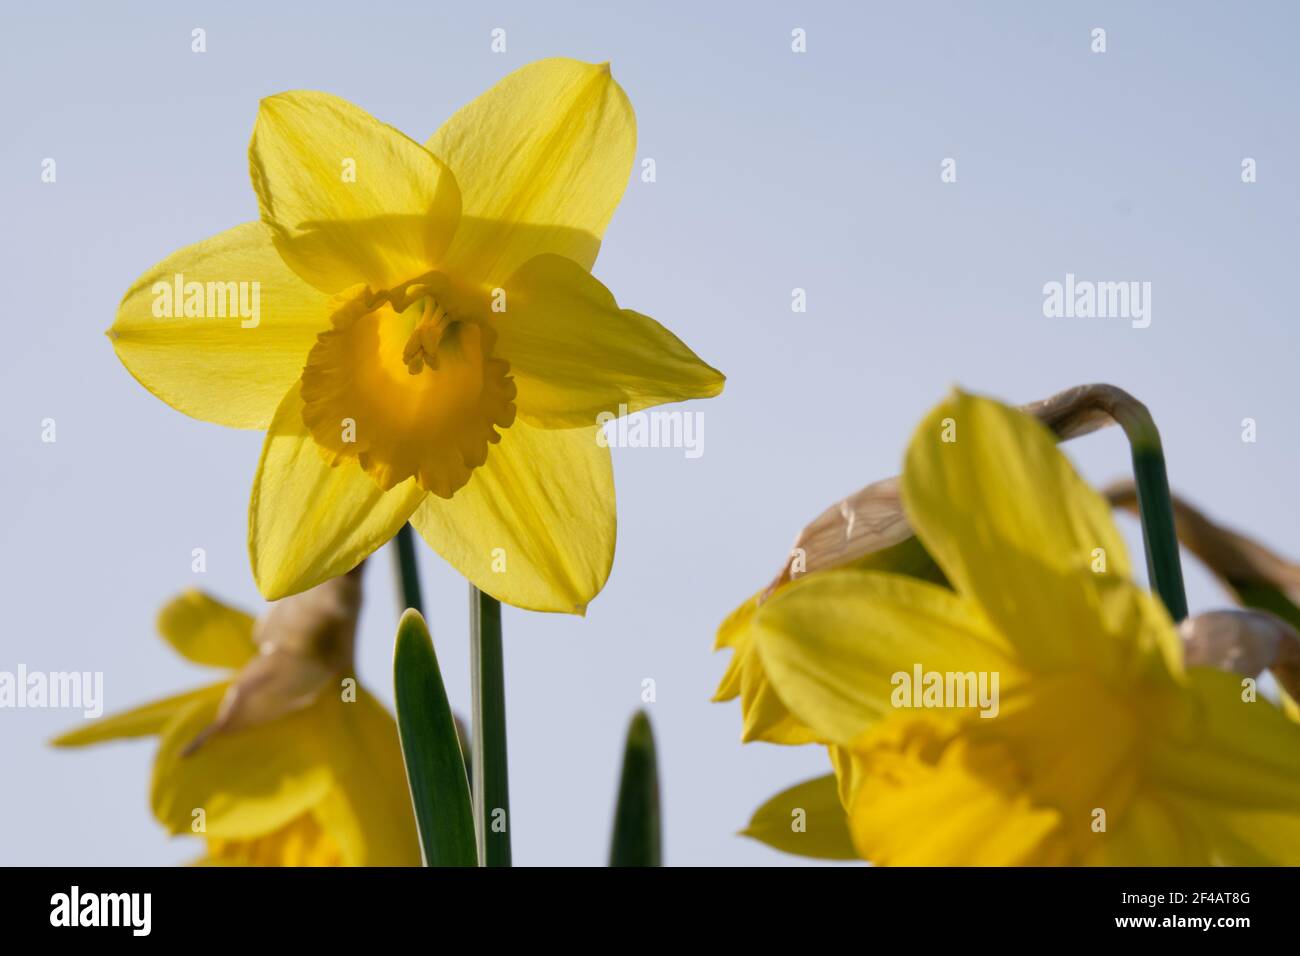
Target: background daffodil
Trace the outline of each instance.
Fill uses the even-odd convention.
[[[208,686],[101,719],[52,741],[57,746],[79,746],[116,739],[158,735],[161,742],[152,775],[151,802],[156,817],[173,834],[198,834],[207,838],[204,862],[243,865],[420,865],[420,852],[395,722],[380,702],[354,682],[352,652],[361,594],[358,570],[274,605],[259,621],[198,591],[187,591],[161,609],[158,630],[179,654],[194,662],[231,671],[229,677]]]
[[[837,777],[802,784],[801,797],[814,806],[834,785],[857,855],[879,864],[1247,864],[1300,862],[1300,728],[1269,701],[1244,694],[1239,675],[1187,663],[1174,624],[1158,599],[1133,583],[1126,551],[1104,499],[1079,478],[1047,429],[1022,411],[959,392],[923,420],[908,449],[900,488],[907,521],[952,588],[896,574],[848,567],[811,575],[778,590],[753,615],[754,648],[773,693],[797,722],[829,747]],[[904,708],[897,705],[895,676],[918,665],[933,672],[998,674],[1001,691],[996,716],[986,719],[972,707]],[[831,823],[821,829],[831,839],[843,828]],[[947,422],[955,423],[954,440],[944,441]],[[784,808],[784,794],[766,806]]]
[[[343,100],[318,92],[288,92],[262,101],[248,155],[262,218],[175,253],[140,278],[126,294],[109,334],[120,360],[147,389],[187,415],[235,427],[268,430],[250,504],[249,541],[254,577],[268,599],[304,590],[354,567],[410,520],[430,545],[482,590],[507,603],[536,610],[580,612],[604,584],[613,558],[615,518],[610,452],[595,440],[599,413],[719,394],[724,378],[652,318],[621,308],[590,272],[604,231],[629,179],[636,141],[632,107],[606,66],[553,58],[523,67],[459,111],[423,146]],[[259,315],[213,308],[242,292],[239,282],[257,282]]]
[[[761,604],[798,577],[844,567],[901,574],[939,584],[947,584],[944,574],[910,527],[902,503],[900,478],[896,476],[876,481],[825,509],[799,533],[778,575],[726,618],[717,631],[714,650],[730,649],[733,654],[713,699],[719,703],[740,697],[743,721],[742,740],[795,745],[816,741],[816,734],[792,715],[771,687],[754,641],[753,617]],[[1021,407],[1049,427],[1058,440],[1070,440],[1115,423],[1122,409],[1139,405],[1131,396],[1112,385],[1097,384],[1074,387]]]

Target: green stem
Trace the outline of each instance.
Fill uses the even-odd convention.
[[[1149,579],[1154,590],[1159,595],[1175,622],[1182,621],[1188,614],[1173,507],[1160,435],[1147,408],[1135,399],[1117,406],[1112,413],[1129,440]]]
[[[503,656],[501,637],[501,613],[499,601],[470,585],[471,676],[473,721],[472,742],[473,809],[477,835],[479,865],[484,866],[511,866],[511,858]]]
[[[405,523],[398,532],[395,539],[396,549],[395,553],[399,579],[401,609],[413,608],[423,614],[422,597],[412,527]]]

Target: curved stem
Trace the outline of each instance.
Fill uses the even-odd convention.
[[[1187,608],[1172,501],[1160,436],[1151,414],[1144,404],[1125,391],[1115,386],[1097,384],[1076,387],[1023,408],[1035,415],[1064,440],[1088,433],[1113,421],[1121,426],[1129,440],[1149,579],[1152,587],[1162,600],[1175,623],[1187,617]]]
[[[1121,418],[1120,423],[1129,439],[1149,578],[1155,591],[1161,598],[1174,621],[1179,622],[1187,617],[1188,611],[1180,560],[1173,507],[1163,452],[1158,432],[1143,405],[1145,420],[1132,428]]]

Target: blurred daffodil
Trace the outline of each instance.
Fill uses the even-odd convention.
[[[250,501],[249,544],[255,579],[268,599],[296,593],[351,569],[410,520],[429,544],[485,593],[523,608],[580,613],[608,578],[616,535],[611,453],[597,439],[599,414],[719,394],[725,379],[653,318],[618,307],[612,294],[590,274],[603,233],[631,175],[636,135],[632,106],[606,66],[552,58],[519,69],[458,112],[423,146],[343,100],[318,92],[288,92],[262,100],[250,148],[250,167],[262,218],[175,253],[140,278],[125,296],[109,334],[120,360],[146,388],[185,414],[224,425],[268,430]]]
[[[215,684],[100,720],[55,739],[55,746],[80,746],[115,739],[157,735],[161,742],[152,775],[151,802],[156,817],[174,834],[197,834],[206,837],[206,863],[282,866],[333,865],[420,865],[420,852],[395,722],[387,711],[352,675],[352,651],[361,596],[358,570],[273,605],[259,621],[196,590],[182,594],[161,609],[158,630],[179,654],[194,662],[231,672]]]
[[[740,697],[743,717],[742,740],[794,745],[815,741],[818,736],[790,713],[770,684],[755,643],[754,616],[761,604],[797,578],[837,568],[890,572],[940,584],[947,583],[942,571],[910,527],[902,503],[900,478],[892,477],[869,484],[823,511],[799,533],[777,577],[741,605],[718,628],[714,650],[729,649],[734,652],[713,699],[722,702]],[[1073,439],[1116,423],[1142,406],[1123,390],[1103,383],[1074,387],[1021,407],[1051,429],[1058,440]]]
[[[749,829],[759,835],[793,801],[823,809],[820,820],[806,819],[809,851],[825,856],[843,855],[841,809],[857,856],[884,865],[1300,863],[1300,728],[1268,701],[1245,692],[1238,674],[1185,661],[1177,630],[1160,601],[1133,583],[1126,551],[1104,499],[1081,480],[1044,426],[1019,410],[960,392],[927,415],[910,443],[899,490],[908,523],[951,587],[893,573],[847,566],[809,575],[776,590],[752,615],[753,648],[774,696],[808,736],[829,746],[835,773],[772,799]],[[948,699],[957,685],[971,689],[970,699]]]

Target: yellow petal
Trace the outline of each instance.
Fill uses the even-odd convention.
[[[597,444],[597,429],[542,430],[516,420],[490,452],[485,465],[475,470],[470,482],[449,500],[428,496],[410,520],[426,541],[476,587],[501,601],[525,609],[583,614],[586,606],[605,584],[613,560],[616,520],[612,466],[609,450]]]
[[[743,658],[742,689],[742,742],[762,741],[791,746],[823,741],[819,734],[806,724],[787,707],[764,667],[755,645]]]
[[[329,327],[327,297],[297,277],[284,263],[272,244],[270,232],[260,223],[248,223],[178,251],[145,273],[124,296],[108,335],[121,362],[143,386],[171,407],[195,418],[237,428],[266,428],[285,390],[298,377],[318,332]]]
[[[1161,654],[1172,671],[1182,659],[1175,632],[1155,607],[1128,585],[1131,573],[1126,550],[1104,499],[1080,478],[1045,427],[1027,414],[984,398],[957,392],[928,415],[915,433],[908,450],[902,481],[906,515],[926,548],[958,591],[975,600],[1031,666],[1044,670],[1081,665],[1110,670],[1141,665],[1149,653]]]
[[[321,802],[333,782],[321,731],[321,708],[315,705],[259,727],[227,735],[214,735],[195,753],[182,757],[181,752],[215,717],[219,700],[207,697],[190,704],[167,725],[153,770],[151,801],[156,818],[173,833],[192,833],[200,809],[208,836],[226,839],[256,837],[275,831]]]
[[[1085,864],[1095,866],[1210,866],[1216,862],[1207,830],[1187,812],[1185,807],[1154,792],[1138,792],[1118,816],[1107,818],[1107,831],[1092,834],[1093,849],[1082,858]]]
[[[337,785],[315,811],[317,816],[341,849],[345,864],[355,866],[421,866],[420,845],[395,720],[374,697],[362,689],[354,703],[341,702],[336,695],[327,695],[332,713],[326,740]]]
[[[254,577],[262,594],[270,601],[302,591],[347,571],[392,538],[427,494],[410,479],[385,492],[354,461],[345,461],[334,468],[327,464],[303,422],[300,390],[295,384],[285,396],[268,431],[253,488],[249,518],[249,545]]]
[[[799,745],[816,741],[817,737],[813,731],[799,722],[787,709],[768,679],[757,651],[753,619],[758,608],[761,594],[756,594],[730,615],[719,628],[714,649],[731,648],[733,653],[726,672],[714,696],[714,701],[726,701],[740,695],[743,719],[742,740],[746,742],[758,740],[787,745]]]
[[[731,648],[734,654],[712,700],[725,701],[740,696],[744,723],[741,739],[746,742],[757,740],[786,745],[798,745],[819,741],[819,736],[790,713],[767,677],[757,650],[753,622],[759,606],[791,581],[793,566],[789,561],[777,579],[734,611],[719,628],[714,649]],[[910,536],[896,544],[869,551],[851,560],[843,567],[861,571],[883,571],[943,584],[942,575],[916,539]],[[829,543],[816,539],[833,537],[828,533],[823,536],[815,521],[812,539],[805,540],[808,528],[797,542],[811,545],[806,555],[812,564],[813,549]],[[850,521],[846,527],[851,532],[855,523]],[[869,508],[858,508],[859,513],[866,513]],[[841,537],[848,533],[841,527]]]
[[[636,147],[636,122],[630,103],[605,64],[596,65],[565,59],[547,59],[530,64],[512,73],[451,117],[426,145],[451,168],[461,189],[464,218],[451,257],[486,286],[499,286],[526,260],[546,251],[565,256],[589,270],[595,259],[600,240],[629,180]]]
[[[149,703],[125,712],[87,721],[85,726],[63,734],[50,741],[51,745],[59,747],[83,746],[109,740],[147,736],[160,733],[177,714],[196,701],[220,700],[227,685],[223,684],[201,688]]]
[[[838,794],[841,805],[847,808],[851,806],[853,797],[862,781],[862,776],[866,769],[863,760],[851,749],[830,744],[827,749],[835,774]]]
[[[1119,819],[1108,820],[1109,832],[1096,838],[1096,848],[1084,858],[1088,865],[1113,866],[1257,866],[1296,865],[1300,858],[1300,813],[1237,811],[1154,788],[1138,793]]]
[[[1059,811],[1035,805],[1024,795],[999,783],[1011,776],[1001,764],[1005,755],[996,749],[976,750],[962,736],[949,740],[932,711],[918,717],[898,718],[883,724],[868,748],[858,759],[866,765],[855,773],[860,781],[849,805],[850,827],[859,855],[879,865],[914,866],[983,866],[1048,865],[1059,862],[1056,835],[1060,822]]]
[[[250,148],[250,168],[264,223],[272,229],[277,249],[296,273],[319,289],[333,294],[360,282],[375,290],[388,289],[429,272],[441,259],[455,233],[461,202],[455,179],[441,162],[417,143],[345,100],[318,91],[293,91],[262,99]]]
[[[723,702],[736,698],[741,692],[743,662],[752,646],[752,620],[757,611],[762,596],[760,592],[753,595],[728,615],[719,627],[714,644],[714,651],[731,648],[734,652],[731,657],[727,668],[712,699],[716,702]]]
[[[225,839],[210,837],[207,842],[207,855],[198,865],[213,866],[319,867],[344,865],[339,846],[318,819],[318,813],[310,812],[299,816],[281,828],[260,836],[241,839]]]
[[[246,613],[223,603],[196,589],[189,589],[176,597],[161,609],[157,622],[159,631],[178,653],[196,663],[209,666],[237,669],[258,653],[253,638],[254,618]]]
[[[879,721],[897,710],[892,700],[896,691],[905,698],[904,679],[912,682],[917,665],[923,672],[997,674],[1001,693],[1019,678],[1008,647],[969,602],[940,587],[896,575],[842,569],[811,575],[783,588],[761,606],[755,620],[760,657],[772,685],[793,714],[825,740],[850,746]],[[973,701],[950,714],[971,716],[980,705]]]
[[[1136,795],[1119,819],[1111,818],[1109,832],[1098,839],[1098,846],[1085,860],[1089,865],[1116,866],[1294,866],[1300,863],[1300,812],[1237,810],[1177,793],[1150,787]]]
[[[517,406],[524,419],[545,427],[576,427],[595,423],[602,414],[611,417],[668,402],[710,397],[721,393],[725,376],[702,361],[669,330],[647,316],[619,308],[611,292],[575,262],[558,255],[540,255],[528,261],[506,282],[505,312],[494,316],[498,330],[497,353],[509,363],[518,384]]]
[[[801,783],[774,796],[757,809],[742,835],[749,836],[778,850],[795,855],[823,859],[850,860],[858,858],[848,827],[848,818],[837,794],[835,775],[827,775]]]
[[[1263,696],[1253,701],[1243,701],[1242,676],[1214,669],[1193,666],[1187,673],[1193,709],[1187,724],[1171,737],[1158,740],[1152,751],[1150,779],[1171,792],[1215,805],[1226,811],[1286,811],[1295,813],[1300,805],[1300,727]]]
[[[1179,797],[1176,804],[1198,830],[1197,845],[1203,848],[1203,857],[1190,861],[1195,865],[1238,866],[1300,866],[1300,812],[1229,811],[1218,805],[1199,803]],[[1167,865],[1166,861],[1153,861]]]

